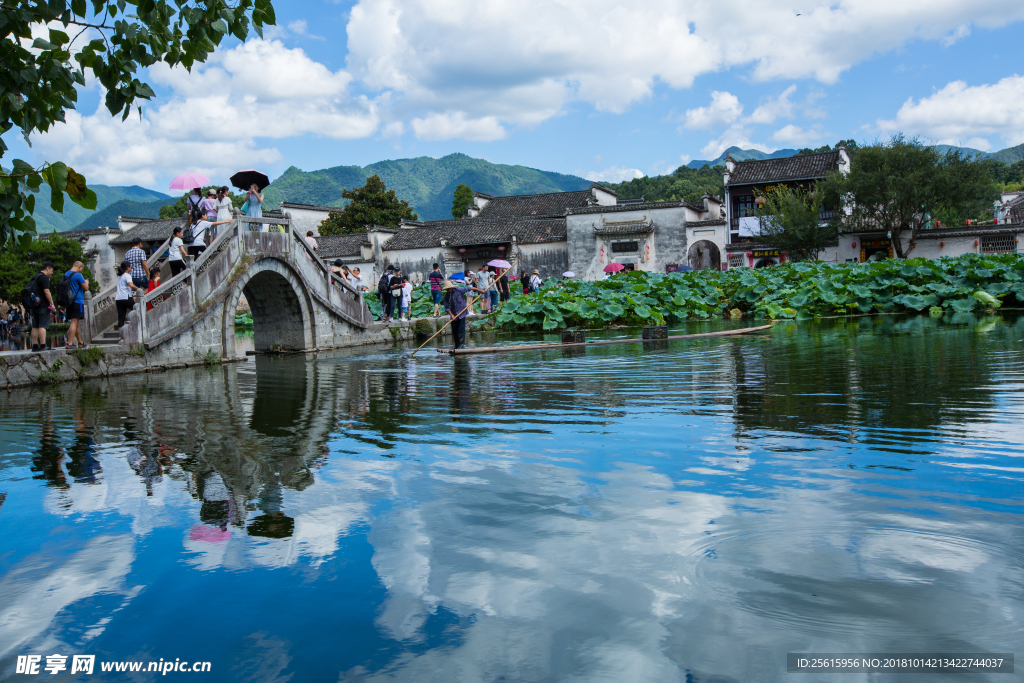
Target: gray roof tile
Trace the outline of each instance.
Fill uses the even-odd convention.
[[[593,201],[593,195],[590,189],[586,190],[528,195],[515,195],[492,197],[481,210],[477,217],[483,219],[515,218],[529,216],[558,216],[565,215],[567,211],[573,208],[581,208],[590,205]]]
[[[608,213],[628,211],[639,211],[658,208],[674,208],[684,206],[688,206],[696,210],[703,211],[703,203],[690,203],[679,201],[664,201],[662,202],[651,202],[638,204],[634,204],[603,206],[593,206],[569,209],[568,213],[575,215],[579,214]]]
[[[361,256],[361,248],[364,244],[370,246],[369,242],[365,233],[331,236],[321,236],[316,238],[319,258],[329,259]]]
[[[823,178],[829,172],[838,168],[840,153],[836,151],[816,154],[761,160],[752,160],[737,162],[728,182],[729,186],[749,184],[759,184],[773,182],[802,180]]]
[[[442,238],[451,246],[503,243],[510,242],[513,234],[519,243],[557,242],[566,240],[566,223],[564,217],[553,218],[500,220],[465,219],[424,222],[419,226],[399,230],[383,246],[387,250],[440,247]]]
[[[174,218],[170,219],[148,219],[113,239],[109,240],[110,245],[130,245],[137,237],[146,242],[162,242],[170,237],[175,227],[183,226],[184,218]]]

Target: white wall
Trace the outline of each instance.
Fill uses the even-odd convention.
[[[330,211],[307,209],[300,209],[292,207],[288,207],[284,209],[291,217],[294,226],[304,235],[308,231],[312,231],[315,236],[319,236],[318,227],[322,221],[326,219],[330,215]],[[343,210],[339,206],[338,211]]]

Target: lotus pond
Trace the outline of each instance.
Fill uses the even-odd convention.
[[[388,346],[283,357],[15,391],[0,398],[0,681],[36,680],[15,672],[19,656],[96,655],[94,675],[40,672],[39,680],[127,682],[185,679],[255,683],[323,681],[627,681],[641,683],[954,680],[1007,682],[1021,675],[786,674],[788,652],[1012,652],[1024,639],[1024,316],[968,313],[779,322],[770,332],[740,337],[453,358]],[[162,661],[211,662],[207,674],[102,672],[101,663]],[[673,325],[674,333],[708,332],[757,322],[717,318]],[[590,338],[636,337],[636,328],[588,332]],[[556,338],[558,333],[533,330],[515,334],[517,342]],[[471,335],[471,343],[486,344],[512,335],[490,331]]]

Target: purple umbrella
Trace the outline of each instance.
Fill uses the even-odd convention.
[[[487,262],[487,266],[492,266],[498,268],[503,268],[507,269],[511,268],[511,264],[504,260],[498,259]]]
[[[174,178],[169,185],[170,189],[186,189],[201,188],[206,185],[210,184],[210,179],[200,173],[185,173]]]

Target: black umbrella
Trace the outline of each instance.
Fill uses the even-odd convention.
[[[239,171],[232,175],[230,180],[235,187],[244,190],[248,190],[252,184],[256,184],[259,190],[262,190],[270,184],[268,176],[263,173],[253,169]]]

